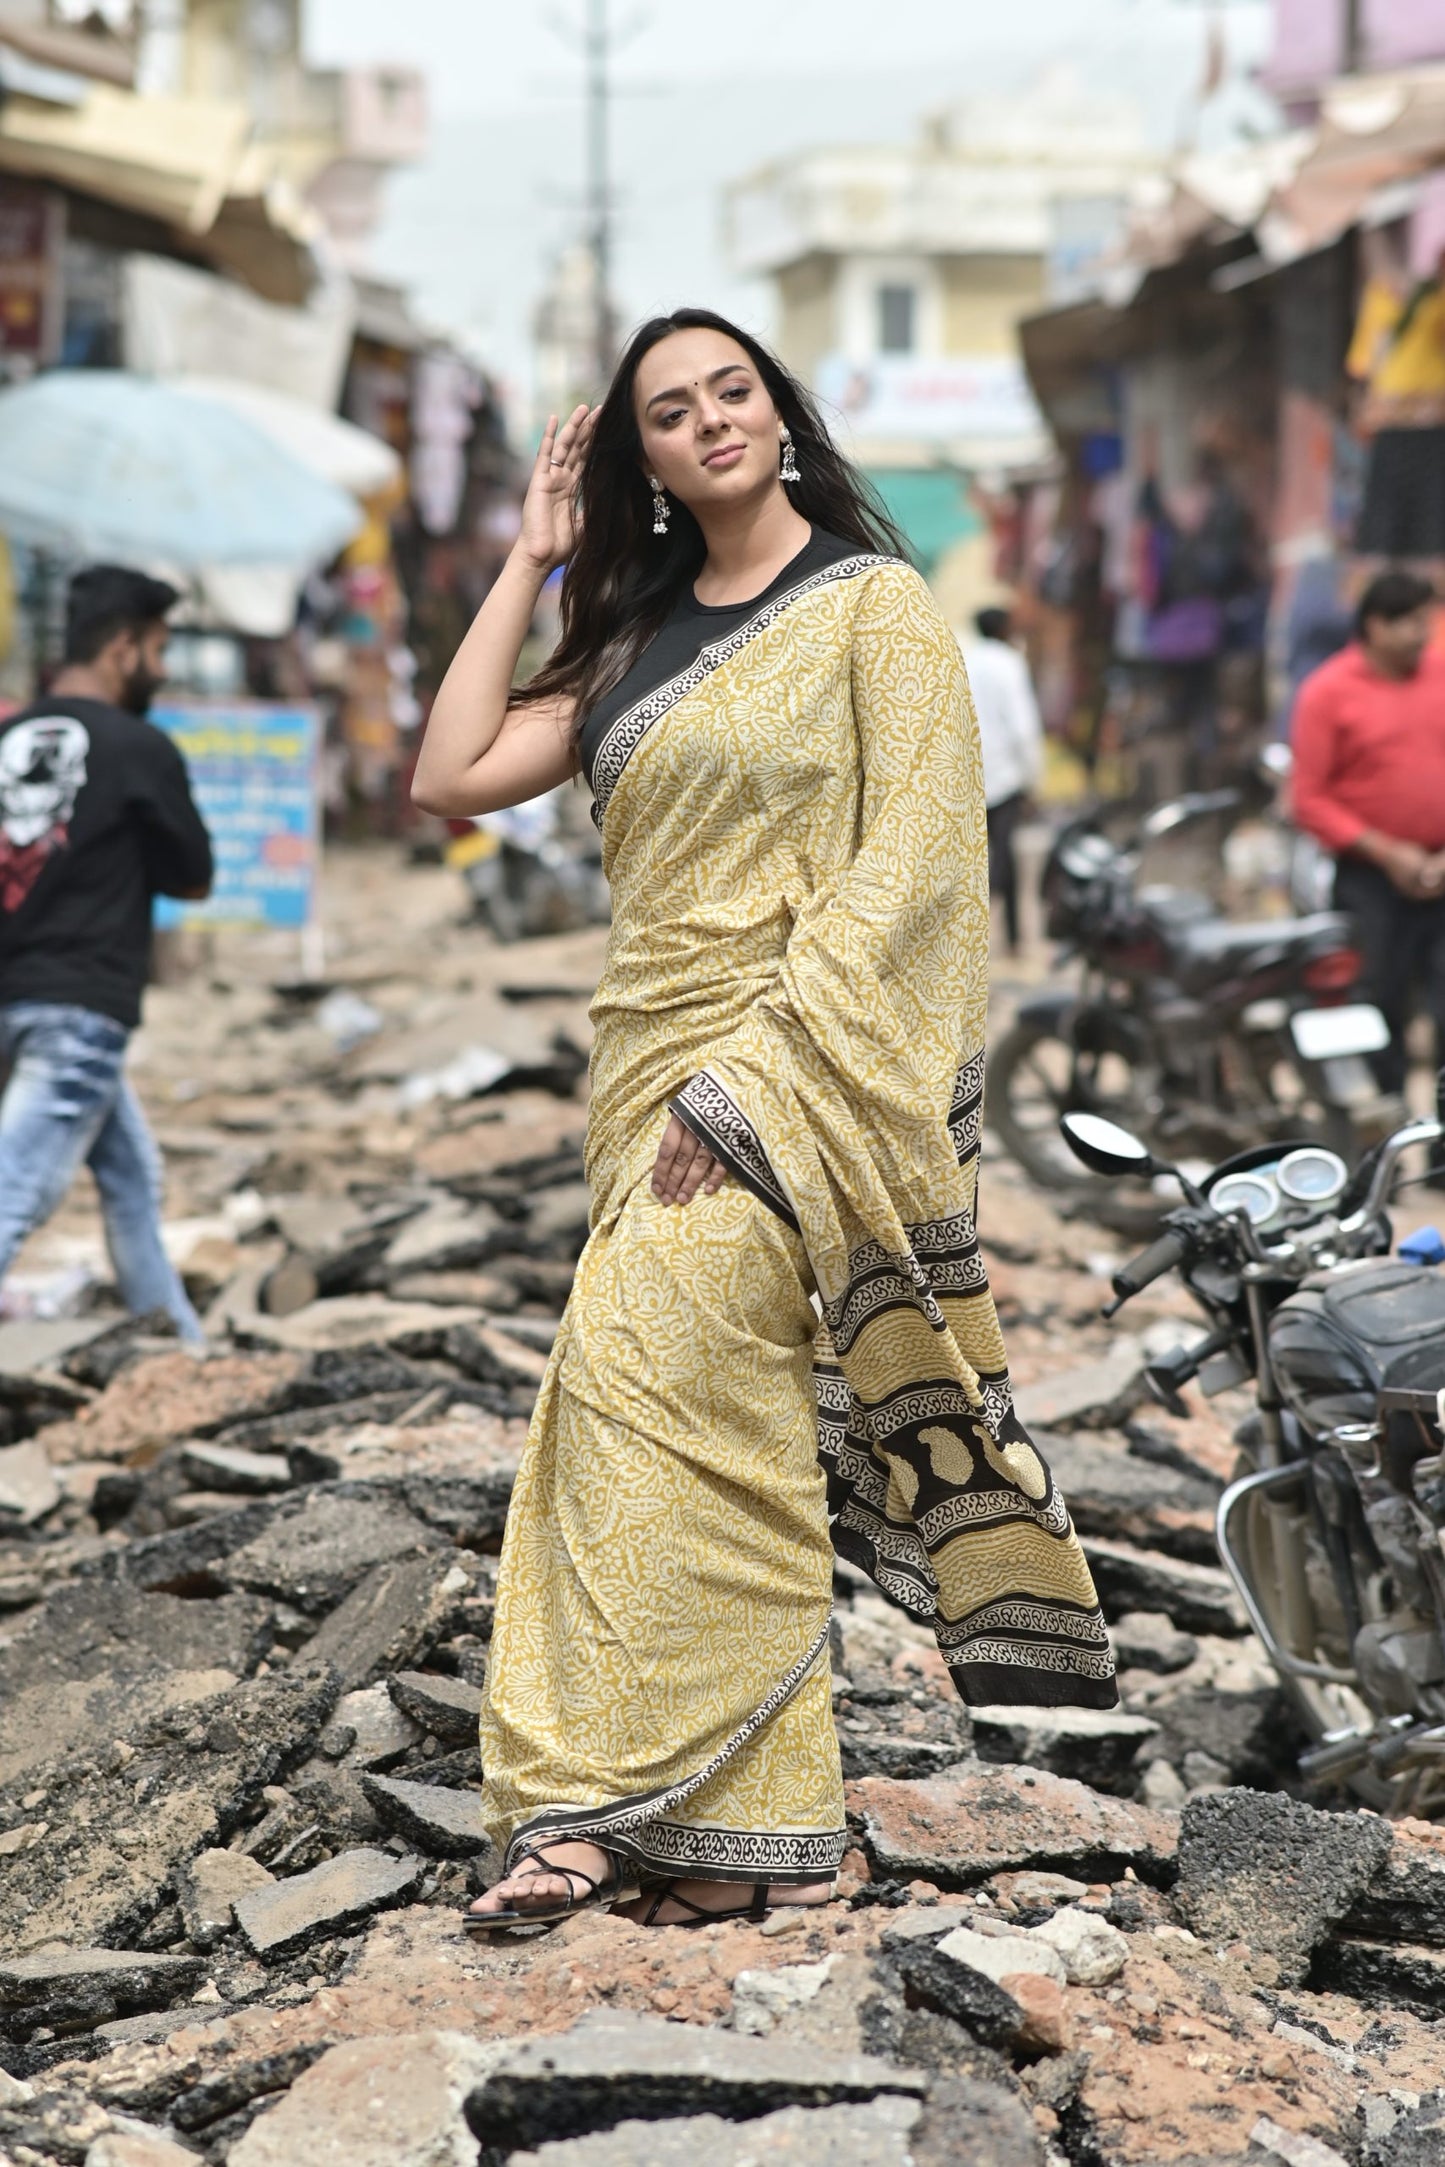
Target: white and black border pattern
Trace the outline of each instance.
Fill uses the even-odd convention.
[[[947,1123],[960,1166],[967,1165],[978,1153],[982,1125],[985,1061],[985,1052],[980,1050],[961,1066],[956,1079]]]
[[[675,1873],[682,1864],[706,1864],[709,1878],[807,1881],[835,1872],[843,1850],[844,1830],[784,1833],[697,1828],[669,1821],[666,1817],[693,1796],[750,1742],[793,1696],[828,1649],[829,1628],[826,1622],[807,1651],[706,1764],[678,1783],[598,1808],[550,1806],[516,1829],[508,1846],[504,1871],[510,1872],[521,1853],[551,1840],[591,1841],[646,1868]]]
[[[711,1072],[705,1069],[684,1085],[669,1107],[739,1181],[780,1217],[795,1232],[800,1231],[798,1219],[772,1168],[761,1137],[745,1113]]]
[[[704,646],[688,667],[657,687],[616,718],[605,733],[593,759],[591,779],[595,800],[594,818],[600,826],[612,794],[629,758],[650,728],[717,669],[727,663],[799,599],[830,584],[902,561],[882,554],[862,553],[832,563],[773,599],[735,631],[718,641]]]
[[[1102,1650],[1107,1648],[1106,1631],[1098,1615],[1079,1611],[1035,1597],[999,1598],[955,1621],[938,1620],[937,1637],[941,1648],[947,1650],[962,1646],[977,1636],[1034,1634],[1060,1637]]]

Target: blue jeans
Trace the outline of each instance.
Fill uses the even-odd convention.
[[[204,1344],[203,1330],[176,1271],[165,1255],[160,1228],[162,1167],[158,1149],[122,1070],[129,1032],[109,1016],[76,1006],[29,1002],[0,1006],[0,1066],[10,1070],[0,1103],[0,1281],[26,1238],[56,1210],[83,1162],[89,1164],[100,1194],[108,1252],[122,1298],[133,1313],[166,1311],[189,1343]]]

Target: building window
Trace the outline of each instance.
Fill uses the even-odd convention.
[[[910,354],[915,347],[916,293],[912,286],[888,284],[878,289],[879,313],[879,348],[882,353]]]

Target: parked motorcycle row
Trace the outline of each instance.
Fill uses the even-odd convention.
[[[1202,896],[1137,881],[1143,846],[1228,810],[1233,801],[1216,793],[1161,806],[1122,841],[1099,814],[1072,821],[1056,838],[1043,878],[1048,930],[1076,965],[1076,985],[1026,1002],[990,1061],[989,1120],[1028,1172],[1118,1226],[1136,1220],[1156,1237],[1114,1276],[1109,1316],[1163,1275],[1176,1271],[1201,1312],[1202,1330],[1146,1372],[1155,1398],[1182,1415],[1181,1387],[1195,1379],[1206,1395],[1247,1386],[1253,1406],[1234,1432],[1239,1461],[1216,1514],[1217,1549],[1308,1739],[1298,1767],[1311,1785],[1348,1790],[1381,1812],[1445,1818],[1445,1269],[1445,1242],[1417,1234],[1395,1253],[1388,1205],[1407,1168],[1429,1164],[1445,1137],[1441,1120],[1405,1120],[1376,1094],[1366,1057],[1385,1043],[1383,1017],[1359,996],[1360,965],[1345,918],[1327,910],[1253,924],[1230,923]]]
[[[1059,963],[1077,965],[1076,979],[1021,1003],[1013,1027],[990,1051],[989,1116],[1000,1138],[1024,1169],[1042,1184],[1103,1206],[1115,1224],[1150,1223],[1158,1204],[1131,1188],[1106,1197],[1063,1149],[1057,1118],[1070,1109],[1101,1113],[1133,1129],[1162,1157],[1211,1163],[1264,1138],[1309,1138],[1353,1158],[1381,1111],[1367,1056],[1388,1042],[1384,1018],[1357,994],[1362,965],[1345,916],[1329,910],[1244,924],[1229,920],[1207,897],[1184,888],[1138,882],[1144,847],[1232,813],[1239,799],[1229,791],[1184,797],[1159,807],[1121,839],[1106,811],[1073,820],[1056,837],[1042,877],[1047,933],[1062,945]]]

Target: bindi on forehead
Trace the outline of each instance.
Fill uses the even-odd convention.
[[[701,389],[704,381],[709,385],[716,385],[733,375],[746,372],[748,365],[747,360],[739,359],[726,362],[709,372],[705,378],[696,377],[650,395],[646,401],[646,407],[650,409],[664,400],[684,396],[687,389]]]

